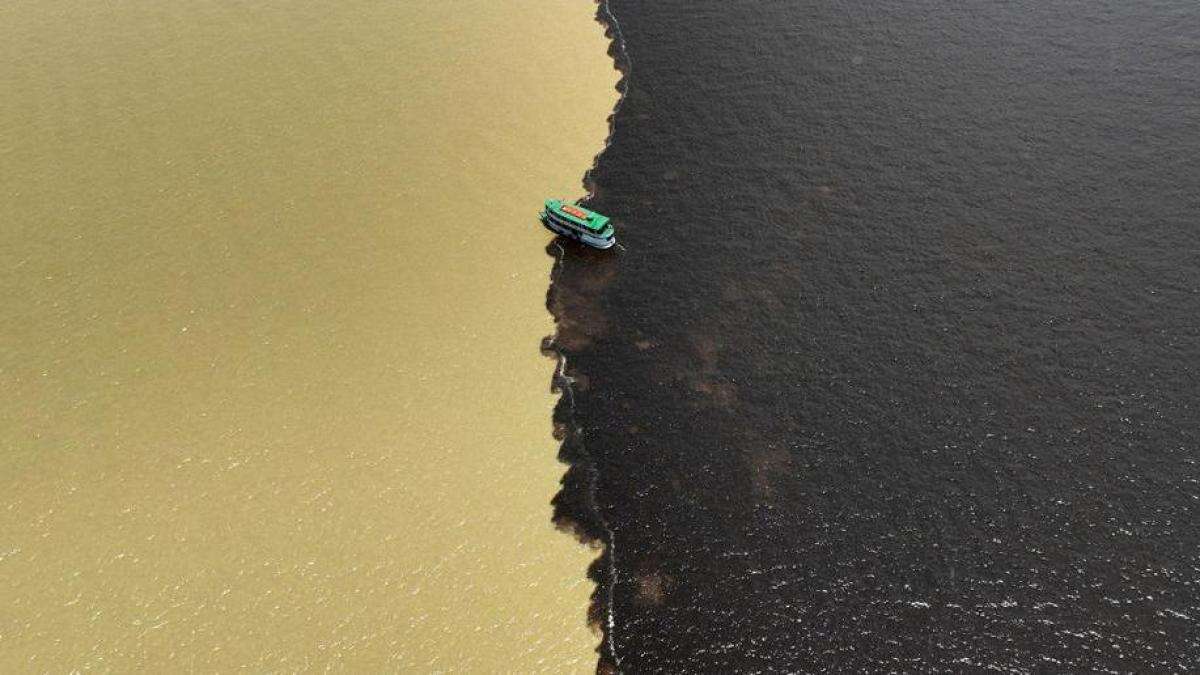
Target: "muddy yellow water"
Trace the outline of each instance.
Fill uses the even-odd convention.
[[[553,330],[543,303],[550,263],[535,215],[544,196],[579,196],[581,177],[604,142],[616,75],[588,0],[310,2],[9,0],[0,6],[0,671],[296,669],[522,671],[589,670],[596,638],[585,624],[590,552],[551,527],[549,503],[561,474],[549,425],[551,362],[538,354],[539,339]]]

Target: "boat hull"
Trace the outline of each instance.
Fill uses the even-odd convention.
[[[544,214],[541,219],[542,223],[546,228],[555,233],[565,237],[598,249],[607,249],[613,246],[616,242],[615,237],[603,238],[588,234],[563,226]]]

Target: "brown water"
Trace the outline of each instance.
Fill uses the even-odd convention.
[[[332,4],[43,0],[17,0],[0,6],[0,478],[0,670],[345,667],[351,669],[588,670],[596,638],[585,625],[590,552],[550,527],[548,502],[562,473],[549,427],[551,363],[536,348],[552,327],[543,305],[550,261],[534,216],[542,196],[578,196],[581,176],[604,141],[616,78],[592,4],[584,1],[427,3],[352,1]]]

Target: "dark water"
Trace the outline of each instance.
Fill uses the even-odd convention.
[[[562,454],[575,462],[558,501],[561,515],[614,546],[598,567],[597,619],[611,622],[602,666],[628,671],[797,670],[1180,670],[1200,665],[1200,135],[1200,6],[1192,2],[723,2],[611,0],[632,69],[610,147],[593,173],[593,208],[615,216],[625,250],[598,254],[569,245],[550,299],[575,385],[558,412],[569,433]]]

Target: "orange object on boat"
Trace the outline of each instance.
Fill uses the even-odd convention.
[[[576,207],[569,205],[562,205],[561,210],[573,216],[586,220],[590,217],[590,214]]]

